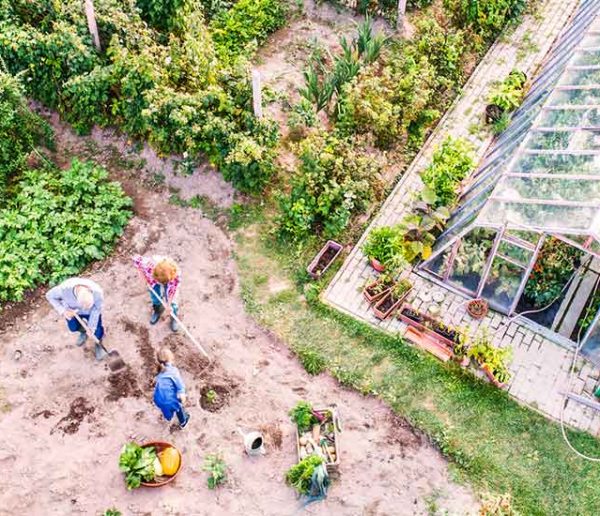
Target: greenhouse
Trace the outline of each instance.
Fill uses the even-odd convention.
[[[596,363],[600,361],[600,14],[600,1],[585,1],[541,68],[520,108],[516,111],[509,126],[488,151],[477,171],[464,186],[459,202],[444,232],[438,237],[431,257],[420,266],[420,272],[465,296],[485,298],[493,309],[510,316],[522,315],[555,340],[566,344],[583,343],[582,352]]]

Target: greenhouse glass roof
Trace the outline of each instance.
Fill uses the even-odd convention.
[[[464,186],[460,199],[444,231],[437,240],[432,257],[420,267],[469,295],[486,297],[495,308],[506,313],[513,313],[544,241],[551,235],[593,256],[600,256],[600,0],[583,0],[568,27],[554,45],[521,106],[514,114],[510,124],[487,153],[477,171]],[[467,275],[463,270],[467,261],[466,254],[472,260],[475,255],[479,257],[479,265]]]

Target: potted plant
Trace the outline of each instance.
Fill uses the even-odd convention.
[[[489,306],[486,300],[481,298],[477,298],[479,299],[474,299],[468,302],[467,306],[467,310],[470,316],[476,319],[481,319],[487,315]]]
[[[510,373],[507,366],[507,362],[510,358],[512,354],[512,348],[501,348],[495,347],[491,342],[488,333],[484,332],[476,337],[475,342],[468,352],[469,357],[475,359],[491,382],[499,388],[505,387],[510,378]]]
[[[389,273],[382,273],[374,282],[370,282],[363,290],[363,295],[369,304],[371,304],[381,299],[394,286],[395,282],[394,278]]]
[[[421,312],[416,311],[409,305],[404,305],[401,310],[398,317],[406,324],[415,328],[428,335],[441,345],[448,349],[453,350],[455,345],[460,343],[463,336],[461,330],[446,324],[439,320]]]
[[[366,241],[362,248],[363,253],[367,256],[370,261],[372,267],[379,272],[383,272],[389,267],[400,268],[406,264],[402,254],[404,236],[398,226],[382,226],[372,230],[367,237]]]
[[[389,290],[387,294],[380,299],[374,306],[374,313],[377,318],[384,321],[394,311],[395,311],[406,297],[412,288],[412,284],[406,279],[402,279]]]
[[[455,360],[460,363],[461,366],[467,368],[470,362],[470,357],[468,356],[469,346],[469,338],[468,334],[466,330],[461,327],[458,331],[458,337],[455,341],[452,349],[454,356]]]
[[[525,73],[514,69],[503,81],[498,84],[490,91],[489,102],[485,109],[486,123],[491,124],[498,122],[504,114],[513,111],[520,105],[524,95],[527,78]]]
[[[328,240],[311,262],[307,268],[307,271],[313,279],[318,279],[326,271],[341,252],[343,247],[342,245],[332,240]]]

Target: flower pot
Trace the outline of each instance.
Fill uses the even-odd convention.
[[[492,384],[501,389],[505,388],[507,384],[498,381],[495,377],[492,372],[487,365],[483,364],[483,365],[480,364],[481,369],[482,369]]]
[[[451,336],[445,333],[440,333],[440,330],[436,331],[434,328],[440,325],[440,322],[433,318],[421,312],[415,311],[410,305],[406,304],[401,308],[398,316],[404,323],[417,329],[435,339],[436,341],[452,350],[455,343]],[[455,330],[449,330],[453,332]]]
[[[342,245],[330,239],[321,249],[319,252],[311,262],[307,268],[307,272],[313,279],[317,279],[322,276],[341,252],[342,248]]]
[[[378,319],[383,320],[387,319],[400,305],[412,289],[410,286],[400,297],[396,298],[392,294],[391,290],[383,297],[376,303],[373,309],[375,315]]]
[[[382,279],[379,279],[366,286],[363,290],[363,295],[369,304],[372,304],[379,300],[387,294],[394,285],[394,283],[392,283],[388,286],[382,290],[378,292],[373,292],[374,288],[380,285]]]
[[[494,104],[488,104],[485,109],[485,120],[487,124],[491,124],[499,120],[503,116],[504,111],[501,107]]]
[[[370,260],[370,264],[373,268],[376,271],[381,273],[385,271],[385,266],[380,262],[374,258],[371,258]]]
[[[467,310],[470,316],[476,319],[481,319],[487,315],[489,307],[487,301],[483,299],[475,299],[470,301],[467,305]]]

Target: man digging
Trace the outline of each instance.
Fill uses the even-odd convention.
[[[95,345],[95,358],[100,362],[107,354],[101,343],[104,333],[101,312],[103,300],[103,292],[100,286],[92,280],[75,277],[67,280],[49,290],[46,294],[46,298],[57,312],[66,319],[67,325],[70,331],[80,333],[76,343],[78,347],[83,346],[89,337],[95,336],[98,340]],[[83,326],[76,316],[84,322]]]
[[[167,305],[170,307],[171,314],[177,317],[178,311],[178,306],[175,301],[175,297],[180,280],[180,274],[179,269],[173,260],[167,257],[157,256],[150,257],[134,256],[133,261],[134,265],[142,275],[148,287],[153,310],[150,320],[150,325],[155,325],[159,320]],[[173,332],[179,332],[179,326],[175,318],[170,317],[170,327]]]

